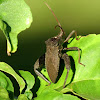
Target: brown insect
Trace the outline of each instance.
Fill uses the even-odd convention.
[[[59,24],[55,27],[59,26],[57,27],[60,27],[60,33],[58,35],[48,39],[49,40],[45,41],[46,47],[46,53],[38,59],[37,60],[34,65],[34,69],[35,73],[43,79],[50,84],[51,82],[46,79],[43,74],[38,71],[39,68],[40,70],[40,66],[43,64],[45,64],[45,66],[47,70],[49,76],[52,82],[55,83],[57,78],[60,64],[60,59],[63,59],[67,70],[67,72],[63,87],[65,87],[65,85],[68,75],[71,65],[70,64],[70,60],[69,56],[65,53],[62,53],[63,50],[78,50],[79,54],[79,58],[78,60],[79,64],[83,65],[84,66],[81,62],[80,64],[80,49],[77,47],[63,48],[62,44],[65,43],[67,43],[71,36],[75,33],[76,40],[78,40],[76,31],[74,30],[69,34],[67,38],[63,37],[65,36],[65,34],[59,22],[51,8],[49,7],[47,3],[45,3],[47,6],[52,12],[56,19],[58,23]]]

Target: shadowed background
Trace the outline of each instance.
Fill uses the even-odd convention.
[[[32,72],[33,70],[33,66],[37,58],[38,58],[45,53],[45,43],[43,42],[49,38],[58,34],[59,33],[59,29],[58,27],[55,31],[54,27],[58,24],[57,23],[52,13],[47,7],[44,3],[43,0],[25,0],[28,5],[30,6],[33,16],[33,22],[30,28],[22,32],[18,35],[19,45],[18,43],[18,48],[17,52],[10,57],[7,56],[6,51],[6,39],[4,35],[0,29],[0,61],[3,61],[7,63],[13,67],[15,69],[21,69],[28,70]],[[54,12],[62,26],[67,35],[74,29],[75,30],[76,30],[79,35],[85,35],[95,33],[97,34],[100,33],[100,4],[100,0],[48,0],[45,2],[47,2]]]

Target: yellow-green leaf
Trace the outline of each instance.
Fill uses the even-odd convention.
[[[18,40],[17,41],[17,36],[21,31],[25,30],[25,29],[30,27],[32,20],[32,14],[29,7],[25,2],[24,0],[0,0],[0,27],[4,34],[5,34],[7,41],[7,52],[9,56],[11,51],[11,53],[13,53],[17,50]]]

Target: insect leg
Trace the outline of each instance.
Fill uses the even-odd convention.
[[[47,80],[45,76],[41,73],[38,71],[41,67],[41,66],[45,64],[45,55],[42,56],[38,59],[37,60],[34,65],[34,71],[36,74],[37,75],[41,77],[43,79],[50,84],[51,82]]]
[[[80,49],[77,47],[71,47],[69,48],[65,48],[62,50],[78,50],[78,57],[79,55],[78,59],[78,63],[84,66],[86,66],[80,62],[80,55],[81,57],[80,53]]]
[[[68,41],[73,34],[75,33],[75,37],[77,41],[78,40],[82,37],[78,38],[77,37],[77,33],[74,29],[68,36],[64,42],[64,43],[67,42],[68,42]]]
[[[70,58],[69,57],[65,52],[62,56],[62,58],[64,61],[67,71],[66,77],[64,83],[63,87],[64,89],[65,85],[69,72],[71,66],[70,63]]]

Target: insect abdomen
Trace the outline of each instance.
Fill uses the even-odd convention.
[[[45,65],[49,76],[52,82],[55,83],[57,76],[58,76],[59,64],[60,59],[58,53],[58,47],[55,47],[47,46],[47,50],[45,51],[47,51],[45,55]]]

